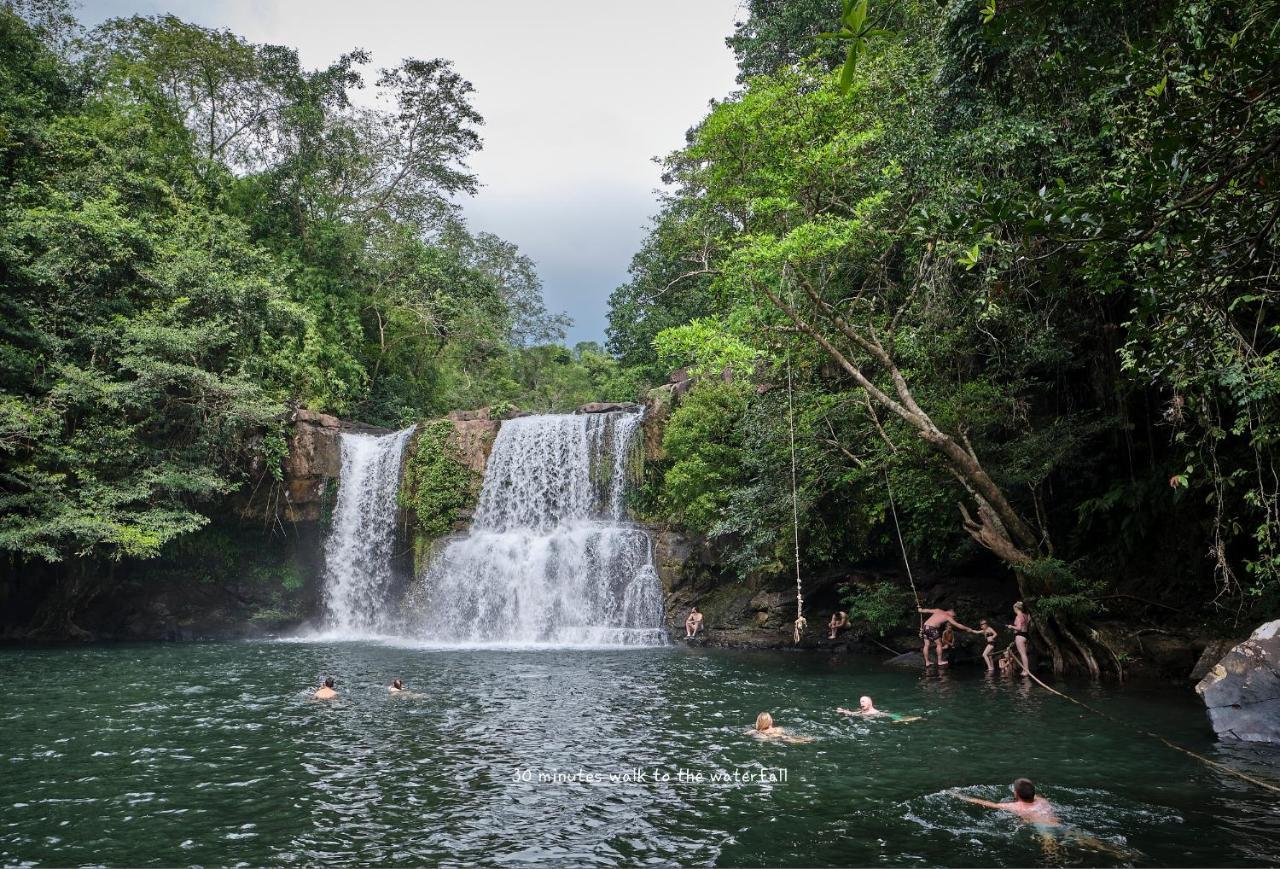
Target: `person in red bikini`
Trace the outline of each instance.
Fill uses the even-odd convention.
[[[930,665],[930,643],[935,646],[938,666],[946,666],[949,662],[944,659],[943,630],[947,625],[971,633],[980,633],[962,624],[955,620],[955,612],[949,609],[933,608],[918,608],[919,613],[928,615],[921,628],[921,635],[923,642],[922,653],[926,667]]]

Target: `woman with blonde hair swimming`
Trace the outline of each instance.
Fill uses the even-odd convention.
[[[814,741],[811,737],[793,735],[780,726],[776,726],[770,713],[766,712],[759,712],[754,727],[748,732],[754,737],[761,740],[775,740],[790,743],[806,743]]]

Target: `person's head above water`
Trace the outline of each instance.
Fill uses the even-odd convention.
[[[392,681],[392,687],[398,690],[404,689],[403,683],[401,679],[397,678]]]
[[[335,682],[333,677],[330,676],[325,678],[324,682],[324,686],[331,689],[334,688]]]
[[[755,729],[759,731],[767,731],[773,727],[773,719],[769,712],[762,712],[758,714],[755,724]]]
[[[874,705],[872,699],[868,696],[863,696],[859,698],[859,706],[861,710],[866,711],[873,709]]]
[[[1012,784],[1011,788],[1016,797],[1023,802],[1033,802],[1036,795],[1035,786],[1029,779],[1023,778],[1018,778]]]

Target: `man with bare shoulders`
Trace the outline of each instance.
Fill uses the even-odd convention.
[[[955,612],[949,609],[935,608],[918,608],[919,613],[928,615],[921,628],[921,636],[923,643],[922,653],[925,665],[930,666],[930,646],[932,642],[936,652],[938,666],[947,666],[949,662],[944,659],[943,636],[943,629],[949,625],[970,633],[979,632],[962,624],[955,620]]]
[[[1019,778],[1013,782],[1011,788],[1015,796],[1014,800],[998,803],[958,794],[953,795],[967,802],[993,809],[1007,811],[1017,815],[1024,821],[1038,825],[1055,827],[1061,825],[1051,803],[1044,798],[1036,795],[1034,783],[1025,778]]]
[[[335,699],[338,695],[334,687],[335,683],[333,677],[326,677],[323,684],[313,695],[313,699],[324,700]]]
[[[686,639],[692,639],[696,637],[701,630],[704,619],[703,615],[695,605],[691,610],[685,622],[686,632]]]

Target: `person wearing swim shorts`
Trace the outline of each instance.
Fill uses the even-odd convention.
[[[922,653],[925,665],[930,666],[930,647],[932,643],[936,651],[938,666],[947,666],[949,662],[944,659],[943,630],[948,625],[970,633],[979,632],[962,624],[955,620],[955,612],[949,609],[935,608],[918,608],[919,613],[928,615],[921,628],[921,635],[923,642]]]

